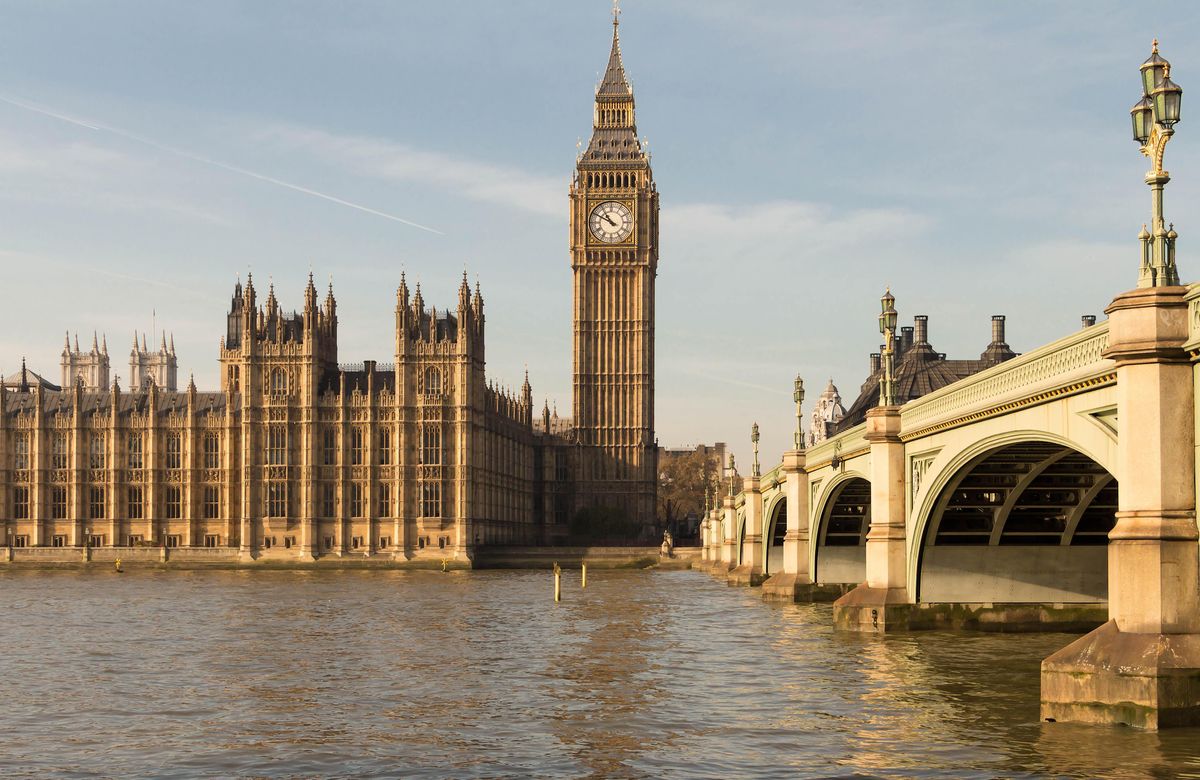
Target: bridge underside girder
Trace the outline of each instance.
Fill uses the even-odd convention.
[[[1115,521],[1118,485],[1112,475],[1088,457],[1065,446],[1044,442],[1025,442],[1006,446],[986,453],[965,466],[943,490],[927,525],[919,560],[917,600],[922,602],[1099,603],[1107,599],[1107,536]]]

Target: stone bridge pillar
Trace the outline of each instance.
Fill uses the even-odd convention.
[[[907,593],[904,446],[899,436],[901,419],[899,407],[875,407],[868,411],[866,437],[871,447],[871,521],[866,540],[866,581],[836,601],[834,605],[835,627],[845,630],[876,632],[908,629],[911,606]]]
[[[709,534],[710,556],[708,567],[714,571],[719,569],[722,565],[724,546],[724,535],[723,508],[718,504],[709,511]]]
[[[723,543],[721,561],[721,565],[717,570],[726,572],[737,565],[736,537],[736,516],[733,496],[726,496],[723,500],[723,520],[721,525],[723,536]]]
[[[762,583],[765,577],[764,571],[763,524],[763,501],[759,476],[750,476],[743,479],[743,493],[745,497],[745,529],[740,564],[729,573],[727,583],[733,585],[741,585],[756,586]],[[736,525],[734,531],[736,537]]]
[[[763,585],[763,598],[793,601],[811,599],[812,580],[809,568],[809,500],[808,477],[806,470],[806,454],[804,450],[794,450],[784,453],[782,467],[785,479],[787,530],[784,539],[782,572],[774,573]]]
[[[1119,486],[1117,521],[1109,536],[1109,622],[1042,661],[1041,712],[1043,719],[1103,723],[1123,723],[1151,729],[1200,724],[1200,585],[1195,507],[1195,403],[1191,365],[1183,345],[1188,338],[1186,287],[1170,286],[1138,289],[1117,297],[1105,312],[1111,316],[1107,356],[1117,365],[1118,474]]]

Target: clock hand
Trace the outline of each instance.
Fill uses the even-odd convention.
[[[618,226],[616,222],[612,220],[610,216],[606,214],[601,215],[605,220],[609,222],[609,224],[615,227]]]

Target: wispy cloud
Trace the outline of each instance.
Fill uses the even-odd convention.
[[[62,111],[0,95],[1,102],[89,130],[106,133],[176,156],[285,188],[428,232],[438,234],[442,232],[416,222],[323,192],[242,167],[234,165],[159,142],[145,136],[136,134],[116,127],[74,117]]]
[[[24,207],[43,204],[61,212],[64,206],[78,206],[94,212],[169,216],[210,225],[226,225],[231,223],[231,217],[191,198],[178,196],[176,186],[162,186],[163,171],[154,161],[141,158],[91,142],[76,140],[66,141],[0,132],[0,196],[19,203]]]
[[[293,149],[358,175],[392,181],[418,182],[480,202],[499,204],[558,219],[563,217],[564,181],[561,177],[540,176],[514,167],[497,165],[465,157],[418,149],[398,142],[366,136],[337,134],[317,129],[285,124],[274,124],[259,128],[254,135],[257,140],[277,148]]]
[[[805,257],[820,258],[832,249],[866,245],[881,239],[892,241],[909,238],[922,233],[930,226],[931,220],[923,214],[900,208],[858,209],[840,212],[825,204],[792,200],[779,200],[754,204],[738,205],[706,203],[689,204],[663,209],[663,233],[668,242],[683,244],[689,257],[708,257],[726,263],[731,255],[753,255],[756,259],[785,257],[794,261]]]

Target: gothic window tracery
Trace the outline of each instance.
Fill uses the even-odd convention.
[[[132,470],[138,470],[143,468],[143,436],[141,432],[130,432],[128,439],[127,456],[128,468]]]
[[[106,464],[106,443],[103,434],[95,433],[91,435],[89,445],[89,467],[94,470],[104,469]]]

